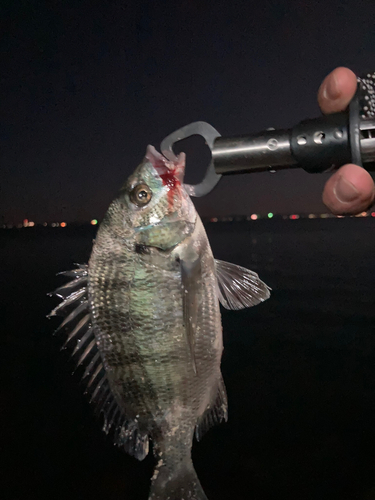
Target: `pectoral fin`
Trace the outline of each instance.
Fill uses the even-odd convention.
[[[216,273],[218,284],[218,290],[220,303],[227,309],[236,310],[254,306],[266,300],[270,297],[270,289],[265,283],[261,281],[259,277],[256,273],[237,265],[219,260],[215,260]]]
[[[195,341],[197,325],[199,302],[199,291],[201,279],[201,264],[199,259],[192,261],[180,261],[181,274],[183,294],[183,314],[186,334],[186,338],[191,356],[194,372],[197,373],[195,357]]]

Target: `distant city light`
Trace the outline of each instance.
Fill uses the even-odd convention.
[[[255,214],[255,213],[245,216],[234,216],[212,217],[205,221],[213,223],[219,222],[248,221],[252,221],[264,219],[271,219],[276,216],[273,212],[268,212],[261,214]],[[0,228],[6,229],[30,227],[38,226],[38,225],[46,227],[60,227],[64,228],[68,226],[68,222],[41,222],[37,223],[28,219],[24,219],[22,222],[11,224],[13,223],[5,223],[0,226]],[[287,215],[277,214],[276,218],[285,220],[310,219],[314,219],[341,218],[346,217],[342,215],[334,215],[330,213],[317,213],[315,214],[311,213],[309,214],[293,214]],[[373,211],[364,211],[358,214],[349,217],[356,218],[371,217],[375,218],[375,210]],[[88,223],[94,226],[99,224],[97,219],[93,219]]]
[[[27,227],[33,227],[35,226],[35,222],[31,221],[27,220],[29,219],[24,219],[22,225],[18,225],[20,226]]]

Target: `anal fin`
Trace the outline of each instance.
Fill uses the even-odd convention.
[[[197,422],[195,430],[195,434],[197,441],[200,441],[205,433],[212,427],[217,424],[221,423],[223,421],[227,421],[228,417],[228,411],[227,396],[225,387],[224,382],[221,375],[220,378],[216,395],[211,404],[206,410],[199,418]]]

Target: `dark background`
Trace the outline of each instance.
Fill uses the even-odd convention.
[[[163,138],[177,128],[196,120],[207,120],[224,135],[252,132],[269,127],[287,127],[304,118],[318,115],[316,93],[323,78],[338,65],[348,66],[358,74],[375,69],[375,2],[371,0],[317,0],[208,1],[190,0],[168,1],[21,1],[5,0],[1,2],[0,137],[1,172],[0,221],[16,223],[26,218],[38,222],[100,219],[116,192],[143,157],[148,142],[158,147]],[[263,174],[224,179],[212,195],[196,202],[201,215],[262,212],[284,213],[323,211],[320,196],[325,177],[309,175],[303,172],[280,172],[275,175]],[[200,177],[195,161],[188,168],[190,179]]]
[[[272,289],[271,299],[259,306],[241,311],[223,311],[224,349],[222,368],[229,399],[229,422],[210,430],[193,450],[194,465],[209,500],[253,499],[362,500],[375,499],[375,333],[374,286],[375,264],[371,257],[375,243],[375,219],[369,219],[261,220],[252,222],[207,224],[207,230],[215,256],[254,269]],[[58,301],[45,295],[65,281],[54,273],[71,267],[73,262],[87,262],[95,231],[94,227],[38,228],[0,230],[0,262],[7,262],[0,272],[0,286],[3,291],[0,346],[1,360],[0,393],[1,397],[0,430],[0,447],[3,463],[0,469],[2,498],[13,500],[45,498],[79,500],[146,500],[153,466],[152,456],[141,463],[117,449],[101,430],[102,422],[96,418],[83,392],[82,369],[72,375],[75,366],[67,351],[59,352],[65,337],[51,335],[60,321],[44,317]]]

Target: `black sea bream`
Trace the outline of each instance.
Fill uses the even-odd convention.
[[[227,398],[220,368],[223,347],[219,300],[225,308],[239,309],[257,304],[269,297],[269,289],[254,273],[241,267],[214,259],[203,225],[182,183],[186,158],[182,153],[175,162],[169,161],[149,146],[145,158],[125,184],[109,208],[99,228],[88,265],[63,273],[75,279],[54,292],[64,299],[50,314],[68,314],[60,327],[68,333],[68,342],[75,341],[80,364],[85,364],[91,398],[104,415],[104,431],[113,430],[115,443],[141,461],[148,453],[151,439],[156,462],[149,499],[158,500],[202,500],[206,498],[192,464],[191,451],[194,432],[198,441],[211,425],[227,419]]]

